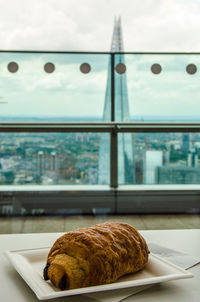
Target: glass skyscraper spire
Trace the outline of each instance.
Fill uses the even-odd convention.
[[[135,182],[134,155],[133,149],[134,143],[134,135],[128,133],[124,134],[118,134],[118,184],[130,184]],[[126,77],[126,73],[120,74],[115,71],[115,121],[120,122],[130,122],[130,116],[128,100],[127,82]],[[109,138],[107,134],[102,134],[100,146],[99,160],[98,173],[98,184],[109,184],[110,180],[110,161]],[[120,17],[115,20],[114,28],[111,46],[111,52],[124,52],[122,34],[121,21]],[[111,58],[108,65],[108,76],[105,99],[103,115],[103,121],[110,121],[111,117],[111,71]],[[115,67],[120,63],[125,64],[124,54],[115,54]]]

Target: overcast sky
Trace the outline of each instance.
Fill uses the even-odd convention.
[[[124,50],[132,52],[146,52],[150,51],[161,52],[200,52],[200,0],[33,0],[0,0],[0,50],[96,51],[110,51],[111,41],[115,16],[121,16],[124,45]],[[0,115],[49,115],[85,116],[89,115],[102,116],[105,97],[108,69],[108,56],[74,55],[69,55],[9,53],[1,53],[0,60]],[[195,115],[200,109],[199,72],[191,76],[186,71],[186,66],[191,63],[196,64],[199,71],[200,60],[198,55],[177,56],[171,55],[160,56],[156,55],[127,55],[126,58],[130,115]],[[80,72],[80,66],[84,61],[91,64],[91,73],[84,75]],[[55,72],[51,74],[44,73],[44,64],[52,61],[55,65]],[[8,62],[16,61],[20,69],[15,73],[10,73],[7,68]],[[159,76],[151,73],[151,65],[158,62],[162,67],[162,71]]]
[[[0,49],[9,50],[38,50],[87,51],[110,51],[110,46],[114,20],[114,16],[121,16],[125,51],[200,51],[200,0],[33,0],[0,0]]]

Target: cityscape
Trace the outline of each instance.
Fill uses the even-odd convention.
[[[6,134],[1,132],[0,137],[0,185],[34,185],[38,184],[43,185],[70,185],[99,184],[98,176],[99,154],[102,134],[96,133],[66,133],[68,134],[56,133],[46,134],[20,133],[16,134],[12,133]],[[197,184],[200,180],[200,135],[197,133],[151,133],[145,134],[142,133],[138,134],[134,134],[135,147],[133,156],[134,160],[134,165],[124,170],[127,174],[131,168],[135,177],[135,181],[129,184]],[[120,180],[121,166],[119,165],[118,173],[119,175],[119,184],[126,184],[125,177],[123,183]],[[109,180],[105,184],[109,185]]]
[[[94,185],[110,185],[110,140],[109,133],[51,133],[0,133],[0,185]],[[118,185],[153,184],[198,184],[200,179],[199,152],[200,144],[200,135],[196,133],[119,133],[117,150],[118,158]],[[133,117],[130,112],[130,104],[134,102],[134,96],[129,97],[129,93],[123,44],[121,21],[120,17],[115,19],[111,47],[111,53],[115,53],[114,94],[114,109],[112,113],[111,94],[112,87],[111,75],[112,63],[110,55],[107,68],[107,79],[104,95],[104,103],[102,97],[100,102],[104,104],[103,111],[97,113],[102,117],[97,119],[91,115],[88,120],[84,114],[80,121],[84,119],[88,121],[101,121],[132,122],[137,116]],[[69,117],[54,116],[53,120],[48,117],[45,103],[42,99],[39,103],[44,105],[44,117],[41,110],[40,115],[35,115],[31,117],[27,115],[15,116],[12,111],[11,116],[1,113],[1,122],[17,121],[30,123],[35,121],[50,122],[54,121],[69,122]],[[35,104],[35,108],[40,111],[38,104],[41,94],[53,104],[53,111],[63,107],[57,106],[57,102],[65,104],[65,98],[68,98],[68,104],[73,104],[73,98],[70,103],[70,94],[62,95],[60,100],[50,94],[39,92],[38,97],[34,97],[33,92],[29,91],[32,101],[29,105],[18,107],[29,109],[30,104]],[[16,89],[16,97],[20,99],[20,95],[26,96],[18,86],[18,79],[15,74],[18,70],[18,64],[12,61],[8,66],[8,70],[12,75],[9,82],[8,77],[4,78],[8,86],[13,84]],[[83,63],[75,75],[80,77],[79,84],[83,82],[89,85],[86,78],[82,78],[83,74],[89,73],[91,68],[88,63]],[[45,66],[45,70],[48,75],[54,72],[55,68],[54,64],[48,62]],[[56,79],[45,78],[41,82],[49,87]],[[150,116],[151,121],[159,121],[159,116]],[[65,86],[65,92],[78,88]],[[63,66],[67,65],[63,57],[61,56]],[[152,68],[152,73],[158,74],[157,69]],[[157,68],[161,71],[160,65],[154,64]],[[33,89],[38,94],[37,85]],[[55,89],[59,95],[60,88]],[[61,78],[63,81],[65,73],[63,73]],[[3,99],[2,104],[8,104]],[[102,74],[106,74],[105,69]],[[12,97],[12,102],[16,100]],[[78,121],[78,116],[74,118]],[[141,121],[145,120],[142,116]]]

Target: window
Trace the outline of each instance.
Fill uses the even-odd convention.
[[[0,52],[0,79],[2,89],[0,99],[0,137],[1,141],[0,158],[0,208],[3,213],[23,214],[46,213],[61,213],[73,211],[92,212],[97,210],[112,213],[164,212],[168,211],[199,212],[198,197],[200,172],[199,159],[199,94],[198,87],[200,78],[198,72],[199,54],[143,54],[109,53],[78,53]],[[169,195],[171,200],[177,200],[181,203],[169,204]]]

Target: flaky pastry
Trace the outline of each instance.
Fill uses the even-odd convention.
[[[47,258],[47,262],[43,272],[45,281],[46,280],[50,279],[53,284],[61,290],[78,288],[111,283],[115,281],[125,274],[136,272],[144,268],[148,261],[148,256],[149,252],[148,247],[144,239],[136,229],[127,223],[113,222],[106,222],[87,228],[81,228],[67,233],[56,240],[49,253]]]

